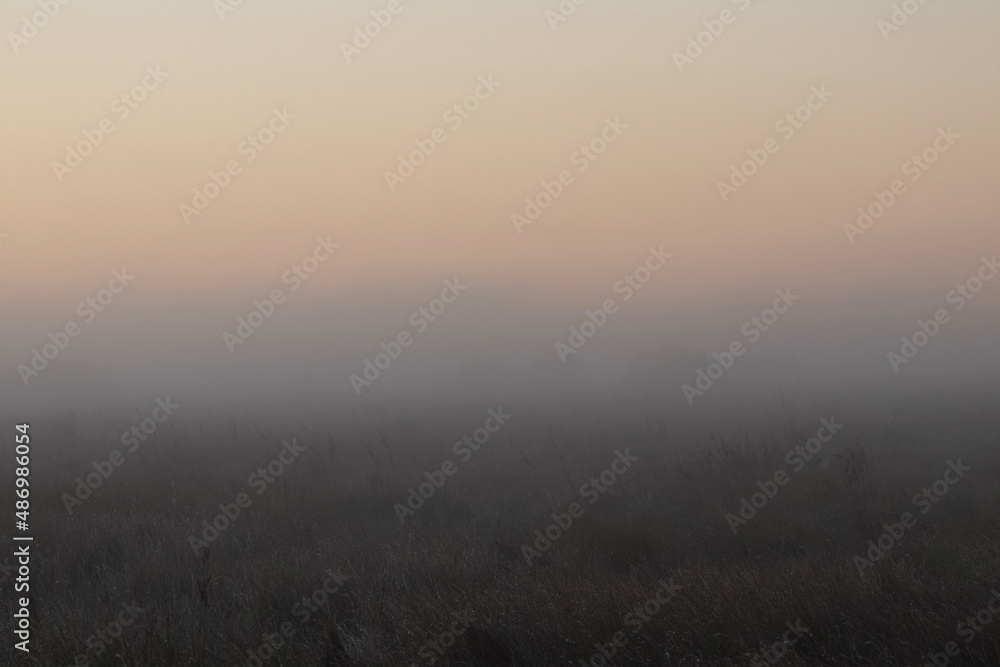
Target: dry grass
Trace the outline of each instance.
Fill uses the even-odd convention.
[[[207,557],[195,557],[187,538],[223,502],[231,502],[252,470],[271,459],[291,433],[233,427],[210,429],[175,423],[117,473],[70,517],[59,500],[94,459],[115,448],[121,423],[35,425],[35,441],[65,444],[37,450],[34,465],[36,541],[33,650],[27,664],[71,666],[91,635],[112,620],[121,604],[134,602],[146,611],[93,665],[245,665],[247,653],[289,620],[298,631],[267,665],[428,665],[418,652],[428,639],[446,630],[455,614],[471,610],[476,620],[437,663],[456,665],[580,665],[620,629],[630,638],[613,665],[748,665],[752,654],[782,638],[786,622],[799,620],[811,630],[783,659],[784,665],[849,664],[919,665],[953,639],[964,647],[957,664],[1000,665],[1000,618],[967,646],[956,633],[956,623],[982,608],[1000,582],[1000,517],[997,444],[917,444],[907,432],[851,426],[824,451],[823,463],[805,469],[735,537],[722,518],[782,464],[783,453],[812,434],[821,414],[773,429],[728,427],[698,438],[669,432],[667,424],[643,419],[630,426],[520,418],[501,432],[402,527],[392,510],[425,471],[438,468],[456,437],[476,424],[476,418],[441,426],[385,423],[369,434],[301,429],[296,433],[310,448],[211,547]],[[947,460],[959,455],[974,469],[876,566],[860,577],[851,558],[911,506],[910,496],[941,476]],[[575,499],[579,485],[602,469],[626,446],[641,460],[534,564],[526,564],[520,547]],[[325,570],[339,567],[351,578],[306,624],[292,614],[296,601],[320,587]],[[672,577],[683,589],[636,634],[630,633],[624,615],[651,597],[659,579]],[[0,651],[4,664],[14,660],[9,640]]]

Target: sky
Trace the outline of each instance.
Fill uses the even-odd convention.
[[[0,399],[18,409],[135,405],[171,393],[207,405],[295,403],[361,405],[382,399],[637,394],[679,405],[708,405],[727,390],[793,385],[807,391],[862,386],[890,393],[910,388],[988,384],[999,366],[1000,279],[969,293],[1000,251],[995,161],[1000,147],[1000,7],[993,1],[807,3],[784,0],[530,2],[243,0],[112,3],[9,0],[0,10],[3,140],[0,155],[0,350]],[[697,389],[698,374],[739,341],[746,348],[707,390]],[[797,298],[764,330],[751,322],[773,305],[780,289]],[[282,298],[258,327],[238,328],[278,290]],[[903,338],[935,327],[939,327],[908,359]],[[381,352],[390,356],[385,369],[365,370]],[[859,226],[859,208],[884,212]],[[601,316],[592,335],[572,334]],[[419,308],[444,308],[432,321]]]

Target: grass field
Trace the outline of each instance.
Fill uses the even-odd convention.
[[[347,418],[321,426],[298,424],[263,429],[241,419],[225,423],[176,415],[123,460],[89,497],[67,509],[67,495],[116,448],[130,421],[76,416],[38,420],[33,426],[34,533],[32,651],[17,662],[41,665],[687,665],[1000,664],[1000,619],[987,609],[1000,585],[1000,439],[988,412],[924,416],[948,431],[949,419],[962,426],[947,438],[874,418],[820,411],[699,422],[621,410],[612,418],[590,410],[551,412],[503,407],[508,417],[479,445],[475,429],[490,424],[486,407],[446,416]],[[4,665],[16,660],[9,640],[0,650]],[[821,418],[841,428],[821,432]],[[467,434],[479,449],[457,444]]]

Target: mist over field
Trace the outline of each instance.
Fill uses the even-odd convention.
[[[63,0],[11,0],[0,10],[3,137],[0,164],[0,437],[5,444],[0,490],[14,517],[0,524],[4,664],[85,665],[1000,665],[1000,488],[1000,275],[996,157],[1000,148],[1000,6],[982,0],[772,1],[430,0],[185,0],[127,5]]]

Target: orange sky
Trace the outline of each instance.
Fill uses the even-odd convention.
[[[0,49],[4,136],[0,160],[0,234],[0,303],[12,324],[3,347],[12,352],[7,375],[46,334],[72,319],[77,302],[102,287],[111,271],[125,266],[139,277],[116,317],[119,334],[141,310],[169,309],[175,322],[198,318],[204,308],[228,322],[277,285],[284,270],[310,252],[318,235],[331,235],[342,251],[302,292],[294,321],[326,299],[373,301],[360,311],[379,312],[381,292],[399,295],[404,316],[444,279],[456,276],[528,308],[510,318],[528,318],[534,307],[571,317],[600,302],[616,280],[639,264],[649,246],[663,244],[675,254],[668,274],[657,280],[630,314],[646,340],[725,341],[746,315],[727,310],[746,301],[750,312],[779,286],[794,285],[818,304],[802,317],[818,330],[829,315],[863,324],[882,316],[912,322],[1000,246],[996,232],[996,157],[1000,143],[1000,42],[995,38],[1000,6],[975,0],[928,3],[885,40],[877,22],[891,14],[891,2],[802,3],[785,0],[615,3],[593,0],[552,29],[546,16],[559,2],[469,3],[411,0],[349,64],[340,47],[390,2],[248,1],[220,18],[209,0],[123,5],[76,1],[62,7],[34,37]],[[904,180],[908,191],[874,227],[850,245],[843,227],[896,179]],[[567,168],[574,178],[550,209],[519,235],[510,217]],[[781,147],[724,203],[716,184],[771,136]],[[232,160],[240,169],[218,198],[187,225],[178,209]],[[393,193],[384,175],[438,127],[447,138]],[[934,143],[939,127],[962,136],[916,183],[903,173],[904,163]],[[115,127],[72,173],[57,175],[52,164],[109,118]],[[735,19],[680,73],[673,56],[725,10]],[[775,125],[805,103],[815,85],[834,93],[789,139]],[[572,158],[616,117],[628,127],[582,172]],[[277,107],[296,117],[250,162],[244,141],[267,125]],[[393,311],[370,321],[352,315],[352,336],[391,339],[399,316]],[[456,128],[444,113],[473,94],[483,76],[500,83]],[[4,33],[22,33],[25,18],[40,11],[36,2],[11,0],[0,11]],[[156,67],[168,75],[129,109],[120,101]],[[1000,289],[984,296],[975,321],[995,319]],[[669,306],[683,324],[663,330],[660,315]],[[540,332],[539,348],[551,347],[551,336]],[[899,304],[899,314],[872,304]]]

